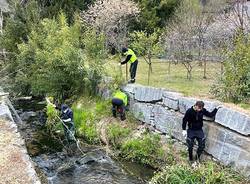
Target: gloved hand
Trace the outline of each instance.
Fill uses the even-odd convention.
[[[183,137],[186,139],[187,137],[187,132],[188,131],[184,130],[182,132]]]

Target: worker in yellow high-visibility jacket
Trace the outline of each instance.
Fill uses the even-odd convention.
[[[126,58],[122,63],[121,61],[121,65],[125,64],[129,62],[130,64],[130,74],[131,80],[130,78],[129,83],[135,83],[135,79],[137,70],[138,61],[137,57],[132,49],[126,48],[122,48],[122,52],[124,56],[125,54]]]
[[[117,110],[119,113],[122,121],[126,119],[125,110],[126,112],[126,107],[128,103],[128,99],[126,94],[120,90],[118,90],[113,94],[112,103],[112,112],[114,117],[116,117]]]

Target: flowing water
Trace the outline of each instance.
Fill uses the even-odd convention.
[[[60,143],[50,138],[46,132],[44,127],[46,119],[44,112],[45,103],[35,99],[33,100],[19,100],[14,102],[14,105],[23,120],[23,124],[18,126],[21,134],[25,140],[28,151],[36,166],[37,171],[41,177],[42,183],[59,184],[109,184],[135,184],[146,183],[152,177],[154,170],[150,168],[130,162],[122,161],[118,159],[114,159],[107,155],[105,151],[100,147],[86,145],[82,148],[85,154],[86,155],[81,154],[80,152],[70,155],[63,151],[63,148]]]

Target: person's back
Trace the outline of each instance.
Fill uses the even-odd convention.
[[[117,110],[120,111],[121,116],[121,120],[125,120],[126,119],[125,114],[125,107],[126,107],[128,102],[127,95],[123,92],[119,90],[118,90],[113,94],[112,103],[112,112],[114,117],[116,117],[116,114]]]

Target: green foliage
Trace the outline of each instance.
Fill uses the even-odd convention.
[[[35,27],[36,27],[40,20],[39,10],[39,6],[35,0],[31,0],[26,3],[25,8],[21,5],[20,1],[10,1],[10,5],[13,9],[13,10],[10,15],[6,17],[3,33],[0,37],[0,43],[1,47],[6,49],[7,51],[13,53],[9,56],[12,56],[19,52],[18,51],[17,45],[23,42],[27,42],[29,33],[30,33],[34,26]]]
[[[180,2],[180,0],[159,0],[155,1],[141,0],[133,0],[138,3],[141,10],[140,16],[138,22],[133,22],[133,29],[136,30],[144,30],[149,33],[153,33],[156,28],[163,28],[166,24],[169,18],[173,15],[175,10],[178,6]]]
[[[130,34],[131,41],[131,45],[134,50],[141,56],[143,56],[144,59],[149,66],[148,75],[148,84],[149,86],[150,75],[152,71],[152,57],[157,56],[159,56],[163,51],[162,47],[159,42],[159,36],[157,32],[153,32],[152,34],[147,34],[146,32],[142,31],[136,31]]]
[[[65,13],[68,18],[68,23],[72,24],[74,21],[74,17],[76,13],[78,13],[83,10],[86,10],[88,6],[89,5],[95,1],[93,0],[75,0],[71,1],[65,0],[52,0],[54,1],[48,0],[37,0],[37,1],[41,8],[41,15],[44,17],[53,18],[57,16],[58,14],[58,12],[63,11],[63,13]]]
[[[247,39],[242,36],[239,36],[236,40],[235,46],[234,50],[230,51],[227,52],[227,57],[226,62],[225,60],[223,64],[224,66],[224,72],[221,78],[218,78],[218,80],[216,84],[211,88],[211,91],[216,97],[226,101],[231,101],[235,103],[244,102],[248,102],[250,98],[250,44],[249,40],[245,40]]]
[[[143,135],[143,137],[132,139],[127,140],[122,146],[121,149],[122,153],[121,153],[124,158],[128,160],[132,160],[132,161],[148,165],[153,165],[157,164],[157,160],[163,159],[163,151],[161,147],[162,147],[160,141],[160,136],[158,135],[150,134],[146,133],[148,134]]]
[[[72,108],[74,113],[74,120],[76,128],[77,135],[80,137],[84,138],[88,143],[93,144],[97,144],[101,141],[99,141],[99,136],[97,130],[97,124],[102,118],[108,116],[106,115],[110,114],[110,109],[106,107],[108,106],[110,102],[97,99],[97,98],[92,99],[94,98],[89,97],[85,97],[81,98],[74,104]]]
[[[131,42],[131,47],[141,56],[143,56],[147,58],[147,62],[154,56],[158,55],[162,52],[162,48],[159,42],[159,34],[156,32],[149,34],[144,31],[136,31],[130,34]]]
[[[96,123],[94,113],[92,112],[80,109],[74,109],[74,118],[77,134],[80,137],[84,138],[87,142],[92,144],[99,143],[99,137],[96,128]]]
[[[112,124],[108,125],[107,129],[107,133],[109,141],[112,145],[113,146],[118,149],[120,148],[123,142],[126,138],[128,138],[129,133],[130,135],[131,130],[130,128],[126,128],[122,127],[120,123],[114,123],[116,124]]]
[[[232,184],[241,183],[241,177],[236,173],[226,168],[219,166],[212,162],[208,162],[203,164],[199,167],[192,169],[190,166],[186,165],[173,165],[167,166],[160,172],[154,176],[150,183],[151,184]]]
[[[18,45],[19,53],[16,59],[21,70],[18,73],[18,77],[16,77],[16,84],[22,84],[31,85],[32,95],[42,95],[47,94],[54,96],[58,99],[64,99],[69,97],[82,90],[84,86],[84,82],[83,80],[86,73],[84,66],[83,59],[81,55],[80,42],[80,26],[78,22],[71,26],[67,24],[65,15],[61,14],[57,20],[45,19],[41,22],[41,26],[39,30],[33,29],[29,37],[28,42]]]
[[[97,86],[100,82],[102,78],[104,73],[104,69],[103,64],[104,64],[104,60],[107,56],[107,54],[105,46],[105,37],[103,33],[98,34],[96,30],[92,29],[88,28],[90,29],[85,30],[82,40],[84,48],[84,56],[85,56],[88,63],[86,64],[88,68],[88,80],[87,87],[90,91],[90,95],[95,95],[97,91]]]
[[[51,135],[56,135],[54,134],[58,131],[63,131],[63,126],[58,117],[59,115],[59,113],[52,104],[47,104],[47,110],[46,112],[47,116],[46,127],[48,131],[50,134]]]

